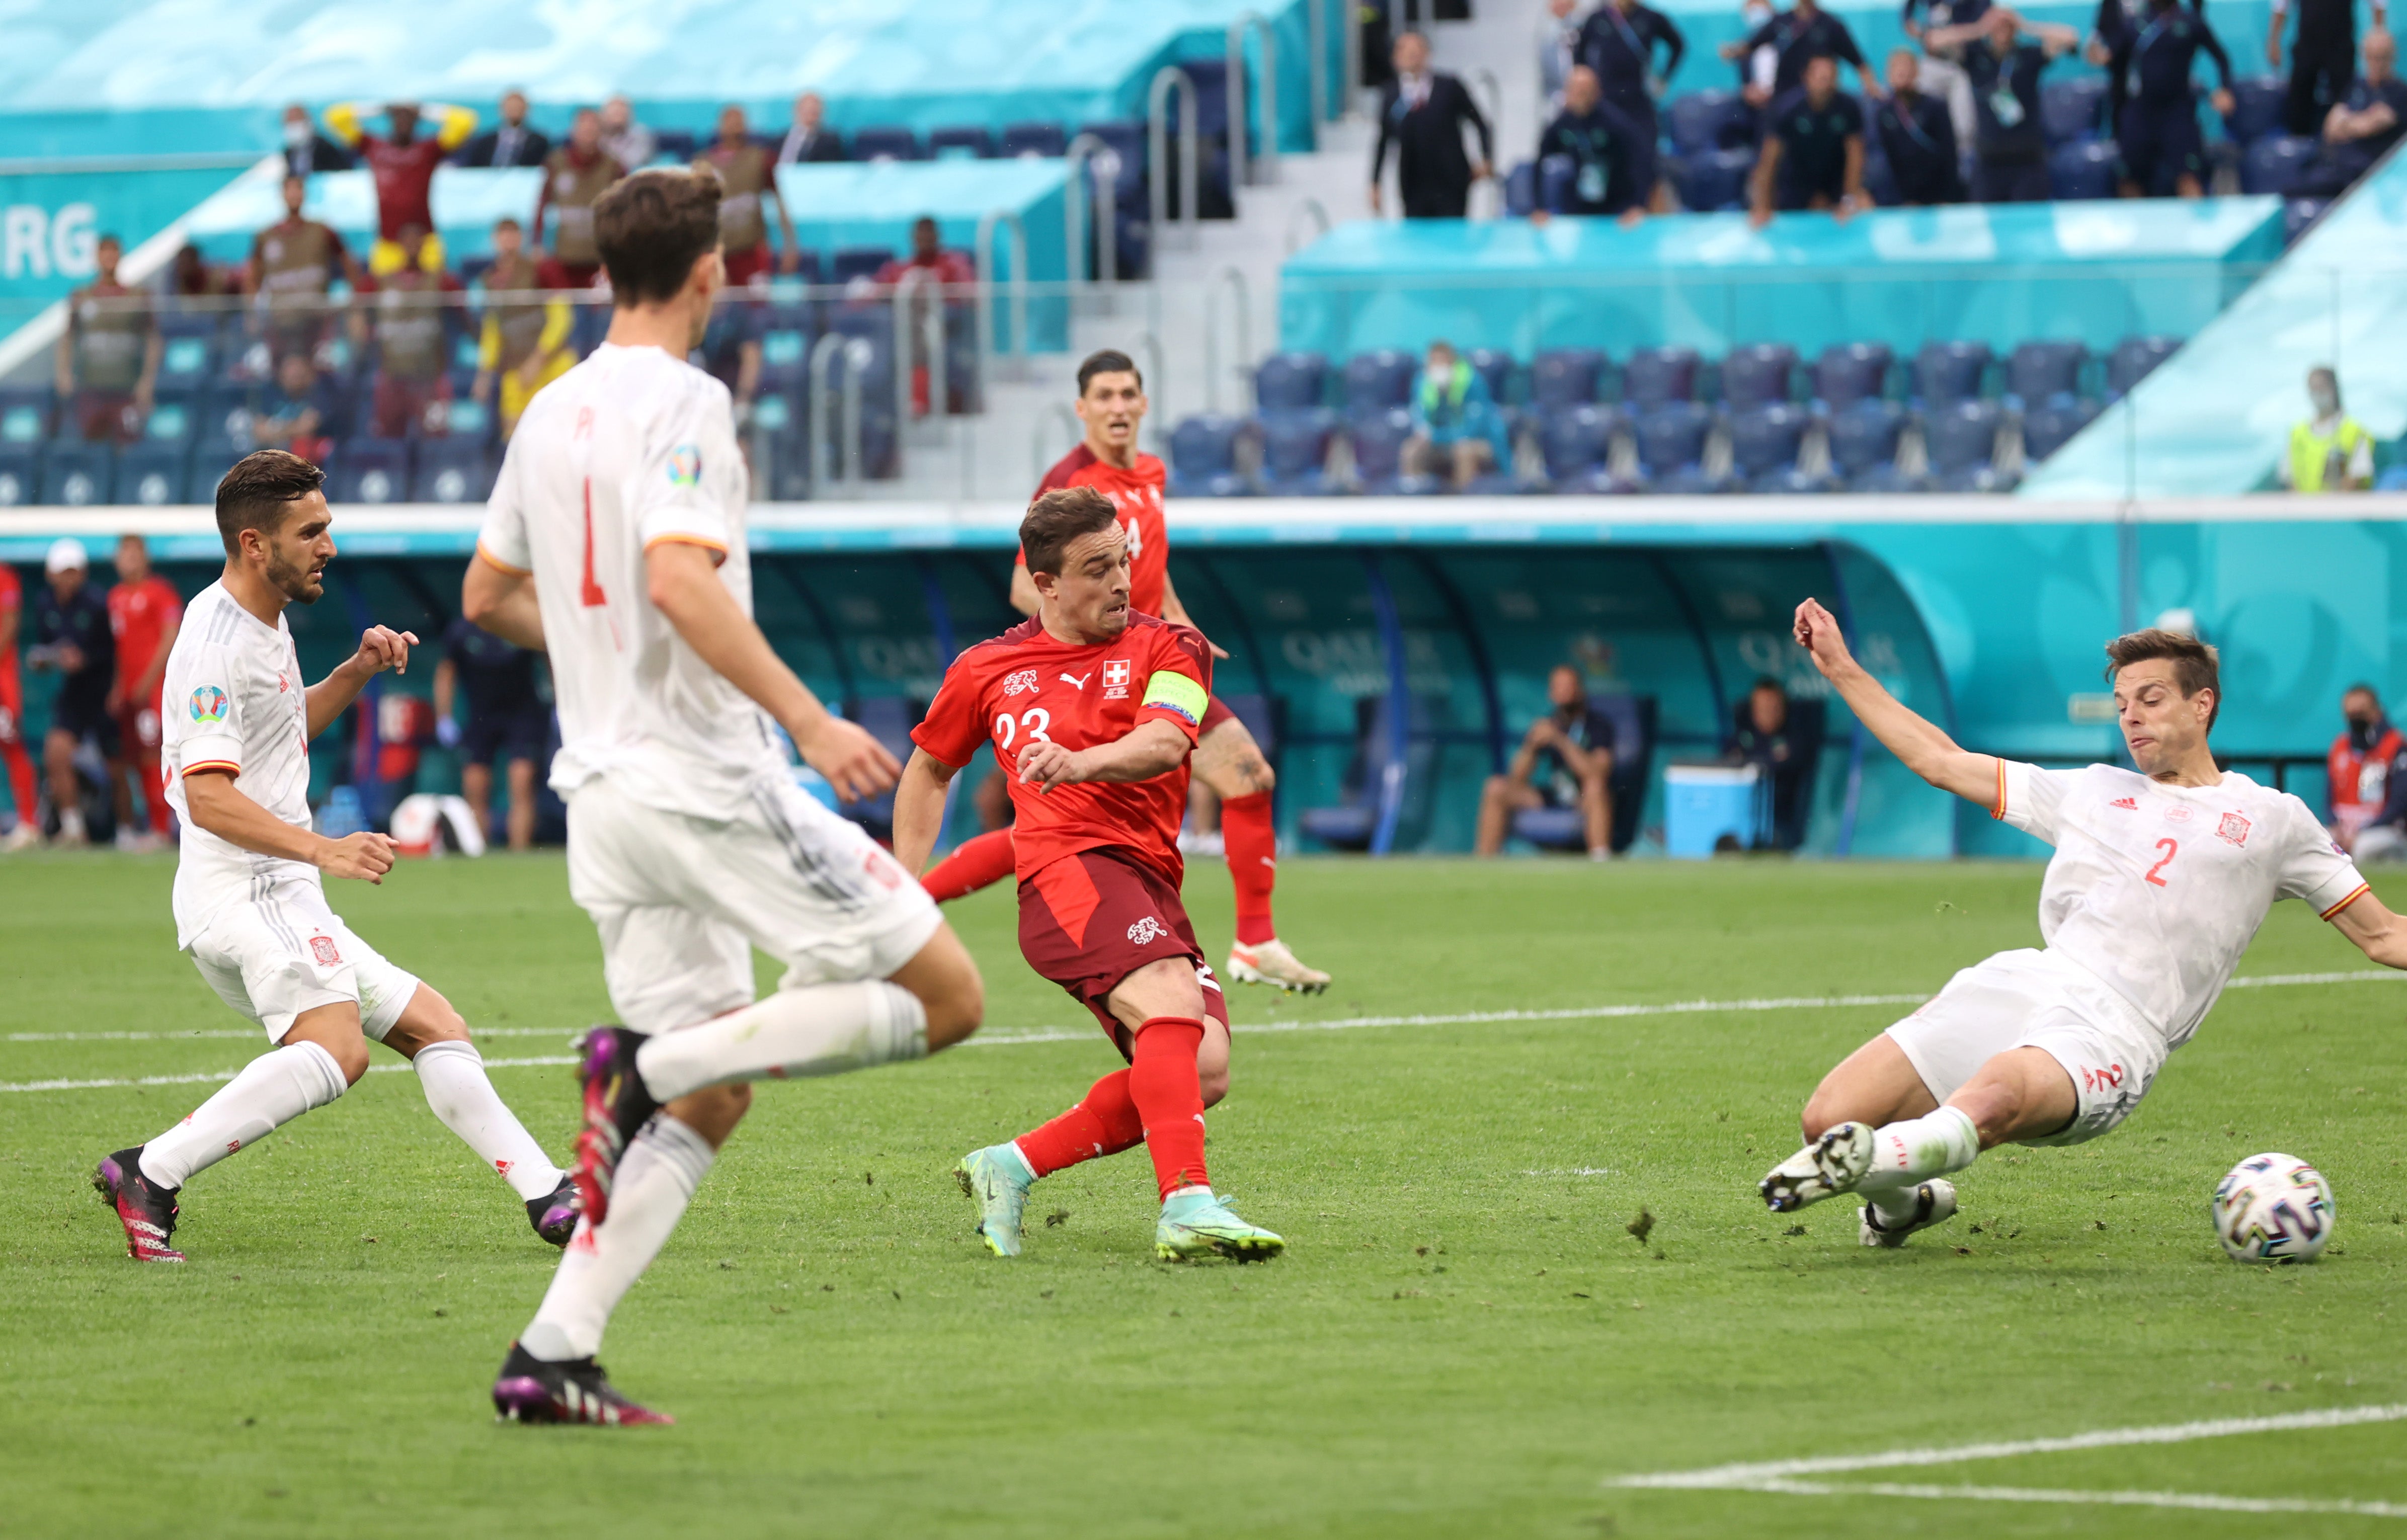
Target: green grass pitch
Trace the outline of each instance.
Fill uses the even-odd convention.
[[[552,1268],[511,1195],[431,1118],[412,1076],[387,1073],[188,1186],[180,1268],[136,1268],[85,1180],[97,1157],[163,1128],[211,1088],[176,1085],[0,1092],[0,1535],[1322,1536],[2397,1534],[2396,1518],[1615,1488],[1612,1476],[1755,1461],[2407,1402],[2407,989],[2317,984],[2232,991],[2121,1132],[2083,1148],[1993,1154],[1962,1180],[1967,1213],[1898,1254],[1860,1249],[1850,1202],[1772,1218],[1752,1183],[1796,1142],[1795,1110],[1823,1070],[1902,1009],[1877,1005],[1246,1033],[1350,1018],[1934,991],[1955,967],[2035,938],[2036,866],[1296,862],[1283,871],[1282,930],[1340,983],[1308,1004],[1240,990],[1234,1092],[1211,1119],[1215,1180],[1292,1245],[1273,1266],[1169,1266],[1150,1260],[1150,1169],[1135,1152],[1042,1185],[1024,1259],[988,1258],[947,1170],[961,1152],[1050,1117],[1116,1061],[1099,1036],[999,1042],[1086,1019],[1017,958],[1005,891],[953,909],[990,981],[990,1039],[920,1065],[766,1088],[661,1262],[620,1310],[603,1358],[629,1393],[680,1419],[658,1431],[497,1427],[485,1390]],[[173,949],[167,860],[11,858],[0,872],[0,1084],[229,1071],[263,1048]],[[329,885],[360,934],[449,994],[498,1059],[563,1056],[566,1033],[606,1015],[595,944],[553,857],[407,864],[383,888]],[[2407,1503],[2407,1436],[2398,1422],[1869,1473],[1926,1483]],[[2315,1267],[2249,1270],[2217,1252],[2205,1202],[2234,1159],[2273,1148],[2314,1161],[2337,1189],[2336,1243]],[[2242,968],[2248,976],[2371,966],[2298,904],[2280,905]],[[564,1153],[575,1110],[566,1069],[493,1072],[532,1129]],[[1226,877],[1202,862],[1188,889],[1208,947],[1228,938]]]

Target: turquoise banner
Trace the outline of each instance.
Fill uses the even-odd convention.
[[[25,312],[91,280],[95,274],[95,245],[102,235],[117,235],[129,253],[237,177],[243,165],[175,166],[144,167],[121,170],[72,170],[0,176],[0,323],[22,320]]]

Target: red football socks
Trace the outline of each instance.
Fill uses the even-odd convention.
[[[1204,1163],[1205,1131],[1197,1057],[1205,1031],[1204,1022],[1194,1018],[1155,1017],[1143,1023],[1136,1034],[1127,1088],[1142,1120],[1144,1136],[1156,1170],[1160,1192],[1163,1198],[1181,1188],[1210,1185]]]
[[[30,756],[21,743],[9,742],[0,745],[0,756],[5,756],[8,781],[17,816],[21,824],[33,825],[37,818],[36,777]]]
[[[1221,822],[1225,856],[1234,889],[1235,939],[1239,945],[1254,945],[1275,938],[1272,911],[1272,894],[1275,880],[1276,838],[1271,792],[1264,791],[1222,801]]]
[[[920,878],[924,889],[938,903],[948,902],[978,891],[1015,873],[1016,863],[1013,829],[1009,826],[971,837]]]
[[[1131,1072],[1123,1068],[1100,1078],[1078,1105],[1015,1141],[1035,1176],[1041,1177],[1085,1161],[1118,1153],[1144,1142],[1144,1127],[1129,1091]]]

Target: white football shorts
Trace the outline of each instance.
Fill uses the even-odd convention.
[[[2118,1125],[2135,1109],[2170,1053],[2165,1038],[2107,985],[2078,965],[2042,949],[2017,949],[1998,954],[1956,974],[1937,996],[1887,1030],[1934,1096],[1943,1105],[1992,1057],[2010,1048],[2033,1047],[2052,1054],[2072,1078],[2079,1108],[2070,1124],[2054,1134],[2019,1142],[2030,1145],[2072,1145],[2095,1138]]]
[[[606,985],[622,1024],[638,1032],[658,1034],[748,1006],[755,998],[752,947],[787,965],[779,988],[889,977],[918,953],[943,923],[935,904],[917,881],[863,831],[790,783],[763,779],[739,817],[722,822],[653,808],[630,797],[603,775],[587,780],[568,799],[570,893],[596,923],[604,952]]]
[[[222,905],[186,949],[203,977],[229,1006],[263,1026],[272,1043],[280,1043],[299,1014],[326,1005],[348,1003],[357,1005],[364,1036],[380,1042],[404,1012],[420,981],[363,943],[327,905],[321,887],[304,878],[253,878],[244,898]]]

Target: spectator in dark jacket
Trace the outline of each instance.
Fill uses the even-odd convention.
[[[1751,224],[1759,229],[1770,221],[1774,211],[1829,210],[1841,222],[1870,204],[1862,190],[1864,113],[1858,101],[1836,91],[1836,62],[1824,55],[1808,62],[1801,88],[1775,100],[1766,111],[1764,144],[1752,178]]]
[[[306,108],[296,104],[284,108],[281,134],[285,175],[305,177],[318,172],[349,170],[355,164],[353,156],[338,142],[318,131]]]
[[[1743,40],[1725,44],[1720,50],[1725,59],[1757,61],[1759,50],[1771,50],[1771,78],[1749,78],[1742,93],[1748,105],[1760,108],[1803,85],[1806,67],[1814,59],[1828,58],[1848,64],[1854,70],[1863,95],[1876,101],[1883,94],[1848,27],[1840,18],[1820,8],[1816,0],[1796,0],[1790,10],[1773,16]]]
[[[541,165],[553,148],[548,137],[527,122],[529,105],[524,93],[514,90],[503,95],[499,104],[499,121],[494,128],[469,139],[459,153],[456,164],[470,167],[501,168]]]
[[[2134,22],[2119,5],[2101,7],[2100,36],[2110,50],[2110,68],[2124,80],[2124,100],[2117,121],[2117,143],[2121,153],[2120,192],[2125,197],[2202,197],[2207,175],[2204,145],[2191,92],[2192,67],[2200,50],[2214,61],[2223,85],[2212,96],[2215,109],[2228,117],[2234,111],[2229,58],[2203,19],[2178,0],[2151,0],[2143,21]]]
[[[2362,70],[2343,99],[2332,106],[2325,116],[2317,154],[2291,192],[2296,197],[2336,197],[2352,186],[2400,139],[2407,122],[2407,85],[2396,74],[2396,44],[2392,33],[2379,27],[2368,33],[2362,46]]]
[[[1670,210],[1670,189],[1657,172],[1656,154],[1659,130],[1656,102],[1664,83],[1677,69],[1685,52],[1684,36],[1666,16],[1637,0],[1606,0],[1588,19],[1581,28],[1578,61],[1596,73],[1605,107],[1627,123],[1632,135],[1625,144],[1627,172],[1635,199],[1659,212]],[[1659,65],[1657,48],[1663,50]]]
[[[1726,757],[1759,767],[1759,784],[1769,797],[1768,847],[1790,851],[1802,845],[1810,810],[1812,782],[1821,746],[1817,715],[1811,723],[1800,719],[1780,681],[1768,676],[1758,677],[1746,700],[1739,706]]]
[[[824,101],[817,93],[805,92],[794,101],[792,124],[781,142],[775,158],[779,166],[797,164],[843,162],[847,158],[841,134],[824,126]]]
[[[1595,73],[1583,64],[1573,69],[1566,84],[1564,108],[1546,128],[1537,148],[1541,164],[1556,155],[1569,159],[1576,169],[1570,197],[1560,212],[1582,216],[1620,216],[1625,227],[1636,224],[1645,216],[1643,202],[1646,190],[1636,181],[1631,169],[1640,131],[1603,102]],[[1542,221],[1550,210],[1541,207],[1531,218]]]
[[[1935,51],[1958,57],[1973,88],[1977,127],[1971,197],[1977,203],[2036,202],[2051,199],[2046,141],[2040,111],[2041,78],[2050,63],[2078,46],[2079,35],[2071,27],[2040,21],[2030,24],[2033,40],[2023,36],[2024,20],[2003,6],[1992,7],[1976,20],[1929,30],[1924,42]]]
[[[1392,57],[1396,76],[1382,91],[1379,133],[1371,171],[1370,207],[1374,214],[1383,210],[1380,180],[1391,143],[1395,146],[1403,211],[1406,218],[1461,218],[1466,214],[1471,183],[1490,175],[1492,132],[1460,78],[1430,68],[1428,41],[1417,32],[1407,32],[1397,38]],[[1475,162],[1465,151],[1462,135],[1466,123],[1476,133],[1480,149]]]
[[[1917,84],[1923,62],[1911,50],[1901,47],[1891,51],[1886,64],[1891,97],[1873,109],[1873,133],[1893,178],[1900,203],[1912,207],[1961,203],[1965,197],[1957,139],[1949,107],[1944,100],[1923,94]]]

